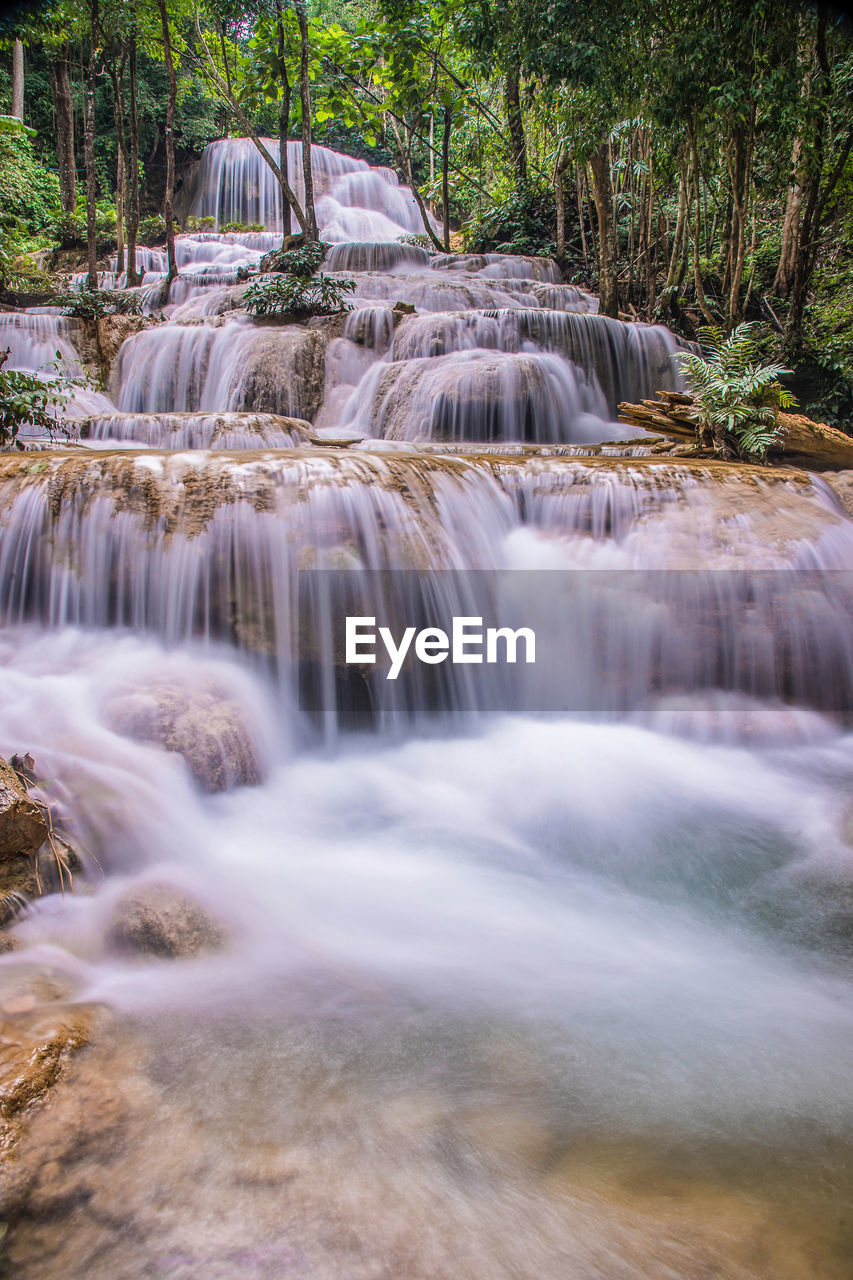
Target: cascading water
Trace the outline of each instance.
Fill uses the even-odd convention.
[[[434,254],[397,238],[423,229],[412,197],[391,173],[315,147],[318,216],[333,247],[325,267],[357,280],[350,313],[297,326],[253,321],[241,307],[243,277],[281,237],[277,186],[251,142],[234,138],[205,148],[191,201],[193,214],[265,225],[265,232],[194,232],[177,238],[180,275],[161,319],[164,258],[140,252],[151,317],[133,321],[96,409],[76,413],[77,446],[0,456],[0,756],[28,750],[94,863],[76,878],[93,891],[38,899],[14,929],[21,950],[0,958],[0,1006],[43,1047],[61,1011],[99,1009],[96,1036],[22,1138],[1,1188],[9,1265],[23,1280],[161,1276],[388,1280],[631,1280],[712,1275],[739,1280],[847,1280],[853,1112],[850,1102],[853,711],[853,527],[845,478],[649,456],[648,444],[619,445],[616,404],[679,385],[676,338],[663,328],[609,320],[545,258]],[[397,680],[346,659],[335,621],[342,609],[390,628],[444,625],[452,616],[510,617],[537,630],[537,663],[513,667],[404,665]],[[17,368],[92,360],[82,327],[53,314],[3,313],[0,340]],[[196,949],[180,960],[149,944],[179,918]],[[127,901],[154,892],[168,907],[130,910]],[[302,151],[291,143],[288,168],[299,184]]]

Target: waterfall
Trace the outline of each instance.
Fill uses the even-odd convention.
[[[80,427],[80,438],[86,440],[129,443],[141,448],[186,450],[207,449],[230,450],[287,448],[308,443],[310,436],[308,423],[271,414],[226,412],[202,413],[165,413],[153,414],[137,413],[113,414],[87,419]]]
[[[218,325],[162,325],[135,335],[123,345],[115,374],[118,409],[128,413],[153,413],[250,410],[308,419],[312,418],[322,386],[322,335],[296,328],[257,327],[237,320]]]
[[[67,376],[80,377],[83,371],[73,340],[80,330],[79,324],[57,315],[40,313],[0,312],[0,350],[9,350],[6,368],[33,372],[46,369],[59,359]]]
[[[353,159],[315,144],[312,148],[312,165],[318,221],[322,237],[330,241],[389,238],[423,229],[414,199],[399,186],[396,176],[386,169],[372,169],[363,161]],[[249,138],[213,142],[206,147],[201,160],[195,194],[189,207],[192,215],[217,218],[217,226],[231,222],[258,224],[275,231],[282,228],[280,188],[273,172]],[[304,180],[300,142],[290,141],[287,148],[289,182],[299,201],[304,205]],[[263,146],[278,159],[279,145],[275,139],[263,138]]]
[[[651,437],[627,440],[616,406],[680,384],[677,337],[664,327],[612,320],[547,257],[434,253],[400,239],[423,230],[411,193],[391,172],[315,146],[318,220],[331,249],[323,268],[355,279],[351,310],[296,325],[246,313],[246,277],[283,237],[279,192],[267,164],[246,138],[206,146],[186,206],[220,229],[177,236],[179,276],[163,306],[164,250],[139,250],[144,316],[87,326],[50,312],[0,312],[0,346],[20,370],[62,361],[107,386],[74,396],[71,442],[29,438],[0,458],[0,756],[30,752],[53,813],[82,851],[72,893],[49,892],[20,915],[0,967],[4,1052],[65,1073],[49,1102],[6,1116],[14,1176],[6,1185],[4,1261],[23,1280],[143,1275],[353,1277],[638,1280],[650,1276],[845,1277],[850,1158],[853,721],[853,536],[849,477],[665,455]],[[507,661],[450,661],[455,621],[488,631]],[[85,1054],[53,1059],[55,1028],[73,1017],[93,1026]],[[301,147],[287,144],[290,178],[301,193]],[[370,636],[352,660],[347,618]],[[222,231],[226,222],[258,223],[264,231]]]

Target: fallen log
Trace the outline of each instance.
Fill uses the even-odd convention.
[[[769,457],[818,470],[853,470],[853,438],[824,423],[817,423],[804,415],[779,412],[778,419],[780,429],[779,439],[769,450]],[[695,410],[691,397],[681,392],[657,391],[657,400],[644,400],[638,404],[623,402],[618,407],[619,422],[670,438],[680,444],[692,440],[698,451],[707,449],[709,441],[700,437],[695,424]]]

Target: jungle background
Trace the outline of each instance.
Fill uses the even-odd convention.
[[[0,30],[0,290],[30,299],[51,288],[51,273],[135,244],[161,244],[180,224],[181,185],[208,141],[241,134],[299,138],[394,168],[425,205],[425,243],[457,249],[555,256],[568,280],[597,290],[604,314],[666,323],[688,338],[706,323],[732,329],[745,319],[759,322],[763,354],[792,368],[791,386],[806,413],[853,433],[853,44],[849,17],[834,8],[752,0],[602,0],[595,6],[571,0],[167,0],[46,3],[5,8]]]

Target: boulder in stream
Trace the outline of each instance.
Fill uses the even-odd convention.
[[[119,900],[106,938],[110,947],[120,953],[169,959],[192,957],[219,950],[225,943],[225,931],[198,903],[181,889],[167,884],[146,884],[132,889]]]
[[[36,854],[47,836],[47,827],[41,810],[29,796],[27,790],[20,777],[10,763],[0,757],[0,860],[19,857],[30,857]]]
[[[209,682],[196,689],[187,689],[169,681],[143,689],[119,693],[105,705],[105,720],[116,733],[143,741],[158,743],[168,751],[181,755],[202,789],[212,794],[237,785],[258,785],[262,780],[262,769],[247,720],[238,705]]]

